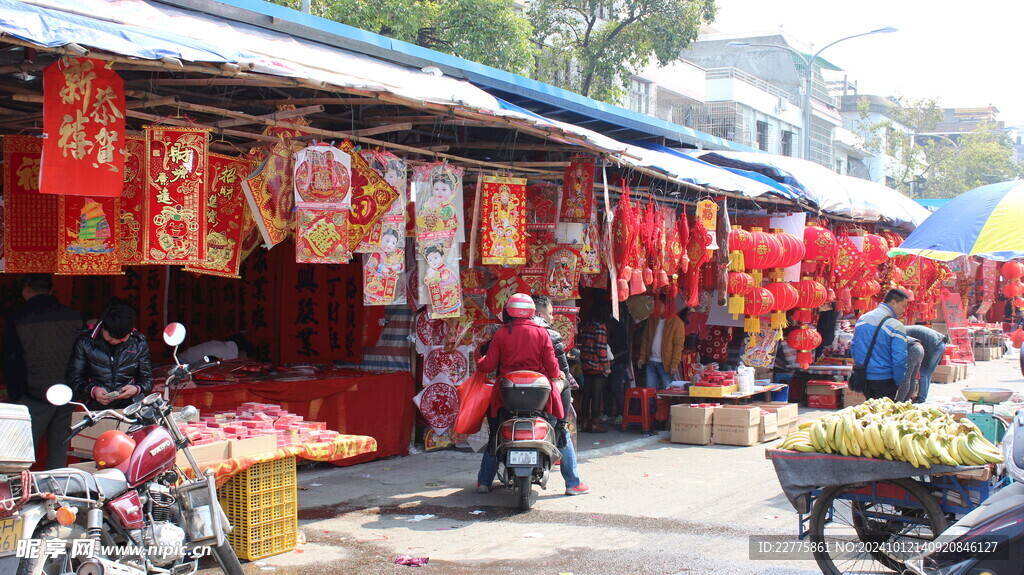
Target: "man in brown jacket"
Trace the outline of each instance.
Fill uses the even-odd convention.
[[[680,365],[685,337],[685,326],[674,310],[675,301],[667,304],[665,294],[660,294],[662,306],[666,311],[663,317],[652,316],[648,319],[642,335],[641,347],[640,368],[646,367],[647,388],[666,389],[670,381],[680,379]]]

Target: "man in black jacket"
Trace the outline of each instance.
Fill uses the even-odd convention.
[[[134,329],[136,314],[132,308],[122,303],[112,303],[103,310],[100,323],[93,329],[80,335],[76,341],[67,368],[67,380],[90,409],[120,409],[130,405],[135,398],[141,398],[152,390],[152,379],[150,353],[146,337]]]
[[[66,448],[64,444],[69,435],[74,405],[54,406],[47,401],[46,393],[52,385],[65,383],[64,367],[67,363],[75,340],[83,323],[82,315],[72,308],[60,304],[52,294],[53,288],[51,276],[45,274],[29,274],[24,277],[22,293],[26,303],[10,316],[5,324],[4,343],[4,373],[10,399],[28,406],[32,422],[32,433],[38,461],[39,449],[45,435],[47,444],[46,469],[54,469],[66,466]]]

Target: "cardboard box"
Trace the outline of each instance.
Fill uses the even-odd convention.
[[[712,442],[713,417],[715,408],[697,407],[682,404],[671,406],[670,411],[670,441],[674,443],[682,443],[700,445],[706,445]]]
[[[715,444],[749,446],[758,443],[762,418],[760,407],[749,406],[723,406],[714,409],[712,438]]]
[[[932,322],[932,329],[940,333],[948,335],[949,333],[948,329],[948,325],[944,322]]]
[[[849,407],[859,405],[866,401],[866,397],[864,394],[852,391],[848,388],[843,390],[843,403],[844,407]]]
[[[834,393],[827,395],[821,394],[807,395],[807,400],[808,408],[823,409],[839,409],[841,406],[841,395],[838,393]]]
[[[694,385],[689,387],[689,395],[692,397],[722,397],[730,395],[734,392],[738,391],[739,388],[738,383],[730,386],[700,386]]]
[[[231,442],[227,440],[222,440],[198,446],[190,446],[190,450],[193,456],[199,464],[228,459],[231,457]],[[186,467],[190,465],[183,451],[178,451],[176,458],[176,464],[180,467]]]
[[[797,421],[791,421],[791,422],[782,424],[778,424],[778,438],[784,438],[790,434],[798,430],[799,422]]]
[[[932,380],[933,383],[951,383],[958,380],[960,372],[960,364],[938,365],[933,373]]]
[[[761,443],[774,440],[779,437],[777,419],[777,414],[773,412],[761,413],[760,423],[758,429],[758,442]]]
[[[114,419],[105,419],[98,422],[94,425],[85,429],[71,440],[70,445],[70,451],[91,456],[94,443],[99,436],[103,433],[110,430],[119,429],[126,432],[129,426]],[[73,426],[81,422],[85,417],[85,412],[76,412],[72,414],[71,425]],[[173,413],[181,412],[181,408],[174,407]],[[120,413],[123,410],[115,410]]]
[[[229,441],[230,445],[230,458],[236,458],[272,452],[277,450],[277,437],[274,433],[273,435],[265,435],[255,436],[244,439]]]
[[[780,402],[763,402],[754,404],[765,410],[771,411],[775,413],[777,417],[777,423],[780,429],[790,423],[794,423],[798,421],[798,406],[796,403]]]

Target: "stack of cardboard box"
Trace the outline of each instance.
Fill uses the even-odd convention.
[[[703,445],[711,444],[747,446],[774,440],[796,429],[797,423],[797,405],[789,403],[770,402],[746,406],[696,405],[676,405],[671,408],[671,425],[670,442]]]

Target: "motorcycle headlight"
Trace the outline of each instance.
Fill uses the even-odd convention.
[[[1002,444],[1003,449],[1004,461],[1007,472],[1018,482],[1024,482],[1024,461],[1019,460],[1014,458],[1014,451],[1015,439],[1017,428],[1017,421],[1022,415],[1018,413],[1004,436]]]

